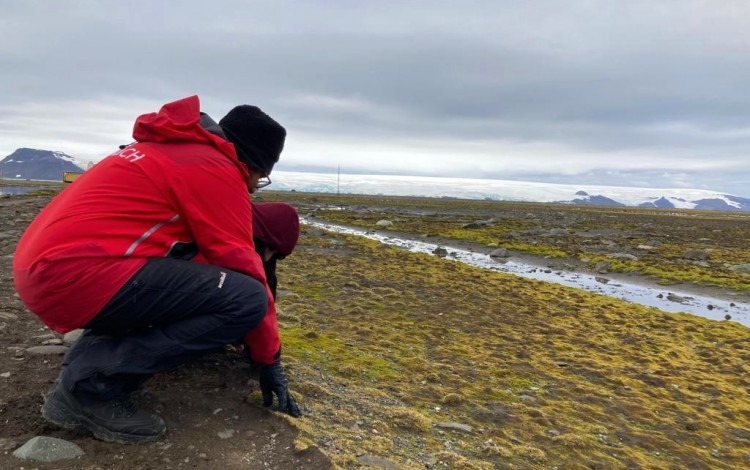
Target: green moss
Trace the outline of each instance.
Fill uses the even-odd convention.
[[[294,422],[311,442],[332,441],[332,447],[323,449],[340,467],[355,468],[357,451],[386,456],[405,469],[420,451],[435,456],[450,468],[543,468],[547,466],[611,468],[663,468],[702,467],[713,461],[706,448],[722,448],[722,466],[741,469],[744,464],[742,453],[724,449],[745,449],[742,434],[732,430],[750,429],[750,410],[747,404],[747,328],[732,322],[714,322],[691,315],[675,315],[572,289],[473,268],[434,257],[387,249],[355,237],[303,235],[298,250],[278,266],[281,282],[293,292],[278,302],[285,356],[291,359],[290,382],[310,416]],[[435,422],[459,422],[473,427],[471,433],[432,427]],[[666,261],[665,271],[701,273],[675,259]],[[615,268],[645,270],[652,266],[647,259],[637,262],[617,261]],[[530,206],[519,209],[518,219],[533,220],[526,212],[543,210]],[[631,214],[610,212],[615,223]]]

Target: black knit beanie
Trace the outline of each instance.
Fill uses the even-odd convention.
[[[269,175],[277,162],[284,146],[286,131],[281,125],[257,107],[250,105],[241,105],[234,108],[224,117],[220,120],[219,124],[228,140],[234,144],[240,161],[250,168],[259,170],[265,175]]]

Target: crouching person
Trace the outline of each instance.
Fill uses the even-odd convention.
[[[79,328],[87,329],[66,355],[57,383],[41,409],[44,419],[68,429],[85,429],[101,440],[131,443],[154,441],[165,433],[165,424],[159,416],[140,410],[129,396],[153,375],[228,344],[247,340],[252,359],[260,364],[265,405],[276,394],[282,411],[299,417],[300,411],[290,394],[280,356],[280,344],[272,295],[267,283],[263,262],[253,246],[251,194],[265,183],[283,148],[286,132],[280,124],[254,106],[242,105],[231,110],[218,124],[200,111],[198,98],[194,96],[164,105],[159,112],[142,115],[136,120],[133,135],[135,143],[108,156],[56,196],[31,223],[19,242],[13,262],[15,286],[25,305],[53,330],[62,333]],[[205,262],[190,261],[199,253]]]

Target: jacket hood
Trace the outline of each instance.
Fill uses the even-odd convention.
[[[213,146],[228,158],[233,161],[240,170],[245,180],[249,180],[249,174],[245,165],[240,162],[237,156],[234,145],[225,139],[220,127],[208,115],[200,112],[200,103],[197,95],[164,104],[159,111],[155,113],[143,114],[136,119],[133,130],[133,138],[139,142],[153,142],[158,143],[179,142],[203,143]]]
[[[289,204],[278,202],[252,203],[253,214],[252,218],[253,224],[253,236],[263,242],[271,249],[284,256],[291,254],[297,243],[300,232],[299,216],[295,208]]]

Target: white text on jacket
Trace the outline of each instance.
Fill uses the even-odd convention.
[[[134,162],[146,157],[146,154],[134,148],[130,147],[126,147],[126,148],[112,154],[115,156],[118,156],[127,160],[131,162]]]

